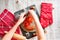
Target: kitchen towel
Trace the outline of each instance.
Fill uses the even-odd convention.
[[[1,13],[0,18],[0,35],[2,38],[5,34],[5,31],[9,31],[15,24],[17,22],[14,15],[9,11],[7,9],[3,9],[5,10]],[[18,27],[16,31],[17,34],[20,34],[20,27]],[[14,38],[11,40],[16,40]]]
[[[41,9],[40,18],[40,22],[43,28],[45,28],[52,24],[53,22],[52,10],[53,8],[52,9],[52,4],[50,3],[42,3],[41,5]]]

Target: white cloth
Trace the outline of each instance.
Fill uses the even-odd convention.
[[[50,3],[48,2],[52,3],[54,8],[53,13],[53,21],[54,21],[52,25],[47,28],[46,29],[48,33],[46,35],[46,40],[60,40],[60,34],[59,36],[60,32],[60,17],[59,19],[60,15],[60,7],[59,3],[60,5],[60,0],[18,0],[23,3],[20,3],[16,4],[16,0],[11,1],[13,0],[0,0],[0,13],[6,8],[12,12],[13,14],[14,12],[27,7],[28,6],[35,4],[37,8],[39,13],[40,13],[40,5],[42,2],[46,2]],[[33,37],[35,38],[27,39],[30,40],[37,40],[37,37]]]

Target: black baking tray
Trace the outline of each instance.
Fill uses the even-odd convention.
[[[22,9],[18,11],[17,10],[14,14],[17,21],[18,20],[21,13],[26,12],[24,11],[28,12],[29,9],[30,11],[30,7],[33,6],[35,7],[34,12],[35,10],[36,14],[38,17],[39,19],[39,15],[35,5],[32,5],[24,9]],[[37,33],[35,32],[37,31],[27,32],[26,31],[21,28],[23,27],[20,27],[22,31],[23,36],[24,36],[28,39],[32,38],[33,37],[37,35],[33,35]]]

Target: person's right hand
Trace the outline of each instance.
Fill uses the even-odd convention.
[[[45,36],[44,31],[42,27],[36,14],[34,10],[29,10],[29,13],[33,16],[36,26],[36,31],[38,39],[39,40],[45,40]]]

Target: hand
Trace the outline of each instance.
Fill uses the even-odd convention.
[[[18,34],[14,33],[13,38],[17,39],[18,40],[25,40],[27,38],[25,36]],[[6,34],[9,32],[5,31]]]
[[[18,20],[21,24],[25,19],[26,17],[23,16],[27,13],[22,13],[19,18]]]
[[[39,22],[38,16],[36,14],[34,10],[29,10],[28,12],[31,14],[34,20],[34,21],[38,21]]]

